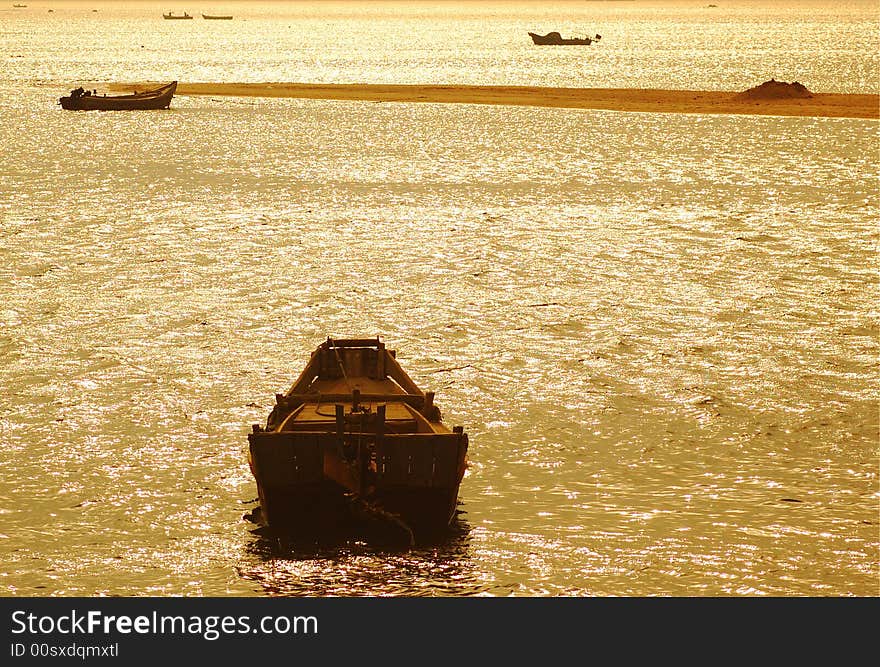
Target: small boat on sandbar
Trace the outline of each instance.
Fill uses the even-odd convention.
[[[230,15],[210,15],[202,14],[203,19],[208,20],[232,20],[234,16]]]
[[[183,15],[177,15],[172,12],[166,13],[168,14],[163,13],[163,18],[167,20],[180,20],[193,19],[194,17],[185,12]]]
[[[545,35],[539,35],[530,31],[529,34],[534,44],[539,45],[589,45],[601,39],[601,35],[597,34],[593,37],[573,38],[563,38],[559,32],[551,32]]]
[[[70,96],[60,97],[59,102],[64,110],[145,110],[168,109],[177,87],[177,80],[158,88],[142,92],[116,96],[98,95],[96,91],[88,91],[80,87],[71,91]]]
[[[432,391],[422,391],[396,361],[396,353],[378,339],[328,339],[316,349],[291,389],[278,395],[265,427],[254,425],[249,439],[248,462],[257,485],[260,506],[252,518],[273,536],[302,541],[320,541],[324,535],[345,531],[403,546],[447,532],[455,517],[459,489],[467,464],[468,437],[461,426],[444,426]]]

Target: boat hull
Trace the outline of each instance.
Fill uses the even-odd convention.
[[[264,524],[274,532],[302,539],[307,539],[343,530],[356,520],[352,499],[358,498],[404,522],[416,536],[427,536],[443,533],[455,517],[459,488],[466,468],[467,434],[455,432],[445,435],[388,435],[377,439],[374,434],[356,433],[340,436],[336,433],[299,433],[261,431],[248,434],[250,467],[256,481]]]
[[[278,394],[265,428],[255,424],[248,438],[248,461],[259,492],[262,522],[273,533],[300,540],[316,539],[367,524],[372,529],[397,535],[402,532],[417,540],[445,533],[455,517],[459,490],[467,465],[468,436],[460,426],[450,430],[441,423],[439,410],[433,403],[433,392],[421,392],[397,364],[393,353],[376,340],[351,339],[343,341],[330,341],[317,349],[297,382],[287,394]]]
[[[562,38],[559,32],[551,32],[544,36],[529,32],[530,37],[535,45],[589,45],[596,41],[592,38]]]
[[[92,95],[66,96],[59,99],[62,108],[66,110],[86,111],[91,110],[117,111],[130,110],[156,110],[169,108],[178,83],[174,82],[157,90],[143,93],[111,97]]]

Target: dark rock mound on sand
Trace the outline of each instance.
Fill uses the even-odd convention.
[[[782,82],[771,79],[738,95],[738,98],[746,100],[773,100],[796,99],[810,98],[814,96],[805,86],[796,81],[791,83]]]

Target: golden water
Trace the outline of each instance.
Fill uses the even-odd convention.
[[[745,88],[773,75],[825,91],[876,92],[876,16],[870,3],[745,4],[713,10],[671,3],[307,5],[226,3],[234,22],[163,22],[156,3],[88,3],[45,3],[0,13],[3,49],[0,106],[0,515],[1,591],[7,595],[877,595],[878,591],[877,122],[860,120],[642,114],[521,108],[176,97],[169,113],[64,113],[54,102],[79,80],[325,80]],[[300,371],[312,349],[327,336],[380,334],[421,387],[434,390],[447,423],[464,425],[471,437],[471,466],[462,485],[462,533],[441,546],[390,554],[356,543],[328,552],[279,554],[248,531],[256,490],[245,460],[246,434]],[[602,50],[545,54],[521,40],[530,28],[603,33]],[[826,35],[829,25],[847,28],[848,45],[819,50],[790,35]],[[329,47],[314,35],[340,35]]]

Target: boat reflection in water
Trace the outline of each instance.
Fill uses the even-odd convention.
[[[381,591],[382,595],[439,597],[480,595],[488,591],[490,586],[471,557],[470,527],[459,519],[455,533],[436,543],[407,549],[381,549],[360,541],[351,541],[332,546],[292,547],[274,538],[259,537],[248,544],[243,561],[236,568],[240,579],[253,583],[257,592],[279,597],[310,596],[372,596]]]

